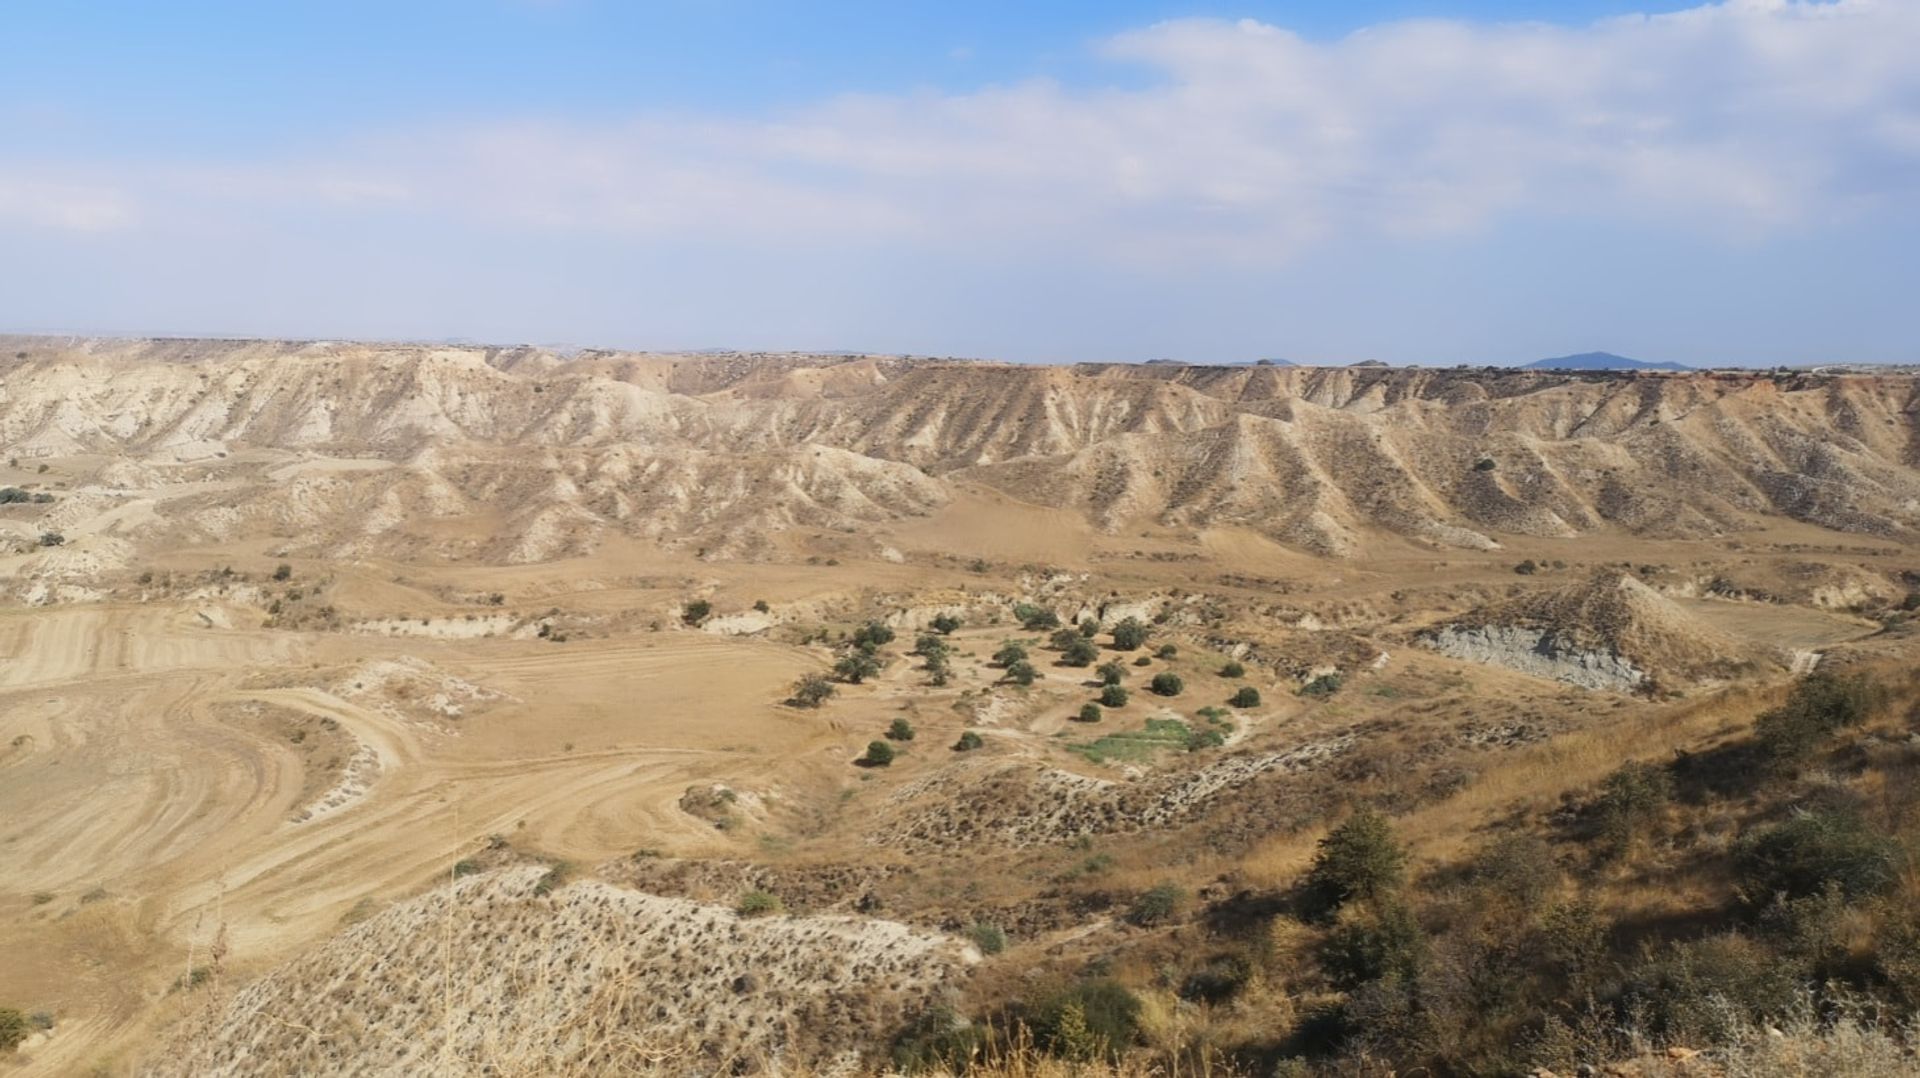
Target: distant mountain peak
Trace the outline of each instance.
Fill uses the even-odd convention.
[[[1565,356],[1542,359],[1524,365],[1524,369],[1551,370],[1651,370],[1684,371],[1694,368],[1675,362],[1650,362],[1637,360],[1606,352],[1589,352]]]

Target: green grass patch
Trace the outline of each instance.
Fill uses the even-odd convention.
[[[1095,763],[1120,762],[1143,762],[1163,751],[1185,751],[1193,734],[1187,723],[1172,719],[1147,719],[1142,730],[1111,733],[1091,742],[1069,745],[1070,750]]]

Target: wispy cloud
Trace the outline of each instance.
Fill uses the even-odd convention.
[[[1042,80],[963,93],[847,96],[750,118],[657,113],[607,125],[528,121],[398,133],[270,161],[229,161],[191,170],[144,169],[114,197],[44,187],[0,186],[0,213],[76,228],[131,223],[140,204],[170,215],[239,204],[375,205],[516,229],[579,230],[640,236],[874,240],[1007,249],[1076,244],[1114,257],[1280,259],[1341,234],[1425,235],[1475,229],[1508,213],[1668,219],[1684,227],[1753,232],[1920,200],[1920,5],[1906,0],[1736,0],[1673,14],[1614,19],[1579,28],[1421,21],[1384,24],[1326,43],[1256,22],[1183,20],[1142,28],[1097,44],[1103,54],[1153,74],[1145,88],[1067,87]]]
[[[39,229],[82,233],[111,231],[130,225],[134,219],[132,199],[122,190],[90,181],[78,181],[67,175],[42,176],[19,174],[12,176],[0,176],[0,223]]]

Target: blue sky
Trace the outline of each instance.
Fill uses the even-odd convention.
[[[1920,7],[1909,0],[1738,0],[1711,6],[1527,2],[794,4],[567,0],[337,0],[331,3],[17,3],[0,15],[0,251],[0,329],[476,339],[659,347],[846,348],[1045,361],[1154,358],[1504,362],[1593,348],[1697,362],[1920,361],[1920,64]]]

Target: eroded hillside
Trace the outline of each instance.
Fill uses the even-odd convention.
[[[935,512],[962,491],[983,488],[1039,505],[1067,507],[1098,528],[1243,526],[1315,554],[1350,556],[1373,530],[1445,547],[1496,547],[1508,535],[1563,537],[1620,531],[1655,537],[1712,537],[1772,516],[1865,535],[1907,538],[1920,523],[1920,410],[1912,378],[1789,374],[1636,374],[1364,368],[1025,367],[901,358],[586,354],[565,358],[531,349],[186,341],[62,341],[32,338],[6,341],[0,437],[22,459],[109,455],[119,461],[72,495],[100,508],[154,483],[171,492],[127,507],[126,516],[197,542],[272,535],[313,554],[362,555],[387,547],[419,555],[527,562],[590,551],[611,535],[643,536],[727,556],[763,556],[792,528],[859,529]],[[456,537],[460,521],[481,525],[487,539]]]

